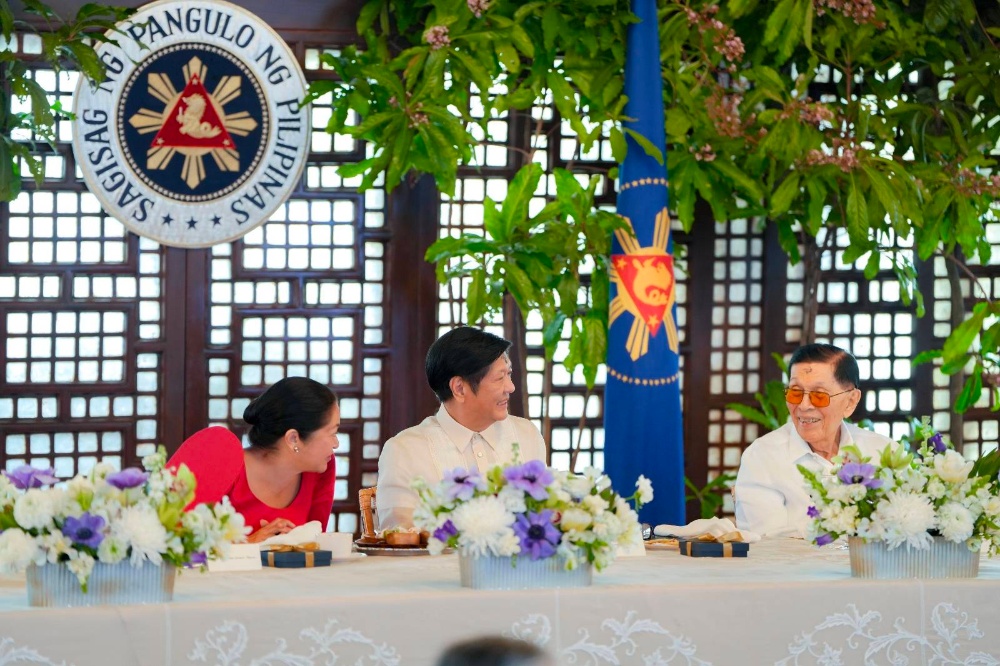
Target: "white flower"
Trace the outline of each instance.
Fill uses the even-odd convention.
[[[587,511],[576,507],[572,507],[564,511],[561,516],[560,525],[563,531],[576,530],[581,531],[586,529],[592,523],[591,514]]]
[[[653,499],[653,489],[651,481],[644,476],[640,475],[636,483],[639,501],[643,504],[650,503]]]
[[[108,564],[114,564],[123,560],[128,555],[128,546],[122,539],[113,535],[111,535],[104,538],[98,548],[98,560],[103,563]]]
[[[557,547],[556,551],[558,556],[563,559],[567,570],[574,570],[579,564],[579,560],[581,553],[579,548],[566,538]]]
[[[504,556],[512,555],[519,551],[519,544],[512,528],[514,516],[496,496],[477,496],[459,505],[451,514],[451,520],[460,534],[459,545],[466,554],[474,556],[489,554]],[[510,549],[510,542],[507,536],[514,538],[514,550]]]
[[[588,479],[590,484],[600,492],[611,487],[610,478],[595,467],[588,467],[584,469],[584,476]]]
[[[431,555],[438,555],[442,553],[446,546],[445,542],[444,542],[432,537],[428,539],[427,551]]]
[[[902,492],[913,493],[921,492],[924,488],[928,480],[925,472],[926,468],[909,468],[898,471],[896,476],[897,480],[897,489]]]
[[[828,488],[827,494],[829,501],[846,504],[852,501],[850,490],[850,486],[837,483]]]
[[[76,575],[81,585],[86,583],[93,569],[95,562],[94,558],[90,554],[80,551],[76,551],[77,556],[66,563],[67,568]]]
[[[939,454],[934,457],[934,470],[939,477],[946,482],[955,483],[961,483],[967,480],[970,473],[974,465],[973,461],[968,461],[960,454],[953,450],[948,450],[943,454]]]
[[[579,500],[590,494],[591,490],[594,486],[593,480],[586,476],[576,475],[568,475],[565,484],[565,488],[573,500]]]
[[[928,481],[926,491],[929,497],[933,499],[939,499],[945,496],[947,489],[943,481],[939,478],[934,477]]]
[[[992,496],[983,505],[985,514],[994,519],[1000,515],[1000,496]]]
[[[16,573],[22,571],[30,564],[43,556],[40,552],[35,540],[23,531],[16,528],[10,528],[0,532],[0,573]]]
[[[849,534],[853,533],[857,519],[858,509],[857,505],[841,506],[835,505],[831,505],[823,508],[820,512],[820,516],[827,531],[842,534]]]
[[[608,502],[598,495],[587,495],[581,502],[582,507],[594,514],[594,515],[598,515],[604,512],[608,509]]]
[[[957,542],[963,542],[971,538],[974,528],[974,516],[965,506],[956,502],[948,502],[938,509],[938,527],[943,537],[950,541]]]
[[[11,506],[19,495],[20,494],[18,490],[5,475],[0,474],[0,509],[7,506]]]
[[[138,505],[124,509],[118,521],[112,524],[112,534],[130,545],[131,549],[131,560],[134,566],[139,566],[145,559],[157,565],[162,564],[162,555],[167,549],[167,533],[160,521],[155,510],[149,505]]]
[[[513,514],[524,513],[528,510],[525,501],[525,495],[523,491],[511,485],[505,485],[499,492],[497,496],[509,512]]]
[[[21,528],[26,530],[37,529],[46,529],[52,525],[53,513],[53,500],[55,496],[50,489],[39,488],[31,488],[16,499],[14,503],[13,515],[15,520]]]
[[[882,533],[890,549],[905,543],[912,547],[920,549],[928,548],[932,540],[927,531],[936,527],[934,507],[925,495],[895,491],[890,493],[879,503],[873,516],[873,522],[878,522],[877,530]]]
[[[60,532],[51,532],[37,537],[36,542],[45,553],[47,561],[54,564],[63,559],[72,558],[76,552],[73,548],[73,542]]]

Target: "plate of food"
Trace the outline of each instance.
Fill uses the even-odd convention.
[[[378,556],[415,556],[430,555],[427,546],[427,540],[429,536],[426,532],[419,532],[415,530],[396,529],[382,532],[374,536],[363,536],[355,541],[355,550],[360,553]]]

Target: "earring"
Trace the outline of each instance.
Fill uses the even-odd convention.
[[[294,445],[293,449],[295,453],[299,453],[299,447],[295,446]]]

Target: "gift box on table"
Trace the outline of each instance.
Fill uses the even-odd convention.
[[[748,557],[749,543],[733,541],[721,542],[715,541],[679,539],[679,554],[694,557]]]
[[[271,567],[286,568],[308,568],[331,565],[332,552],[327,550],[319,550],[314,543],[306,546],[278,546],[260,553],[262,565]]]

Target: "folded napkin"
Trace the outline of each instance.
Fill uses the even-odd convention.
[[[688,539],[725,542],[757,543],[761,538],[759,534],[745,530],[738,530],[730,519],[713,517],[709,519],[698,519],[684,526],[669,525],[663,524],[656,526],[653,531],[654,535],[660,537],[678,537]]]
[[[299,526],[284,534],[276,535],[265,540],[259,543],[262,547],[275,546],[295,546],[315,542],[317,537],[324,529],[319,521],[312,521],[303,525]]]

